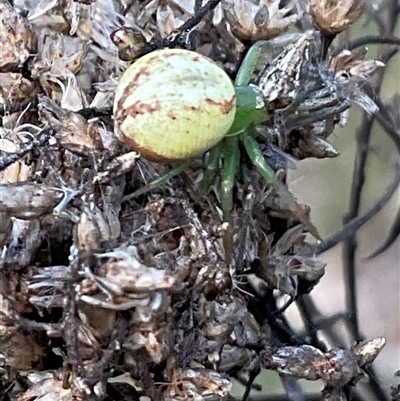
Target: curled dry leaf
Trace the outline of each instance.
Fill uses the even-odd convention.
[[[1,50],[0,71],[5,72],[10,71],[18,67],[22,66],[36,49],[36,38],[32,29],[27,20],[17,13],[17,11],[10,5],[8,1],[0,1],[0,46]]]
[[[133,152],[129,152],[122,155],[112,159],[111,161],[107,166],[105,171],[99,172],[95,178],[97,182],[104,184],[109,183],[113,179],[122,175],[130,171],[132,171],[137,161],[140,157],[139,153]]]
[[[150,357],[152,362],[156,364],[160,364],[169,355],[170,349],[164,344],[160,344],[157,339],[156,335],[151,332],[144,334],[138,332],[134,332],[128,339],[126,343],[124,343],[124,348],[128,351],[133,352],[144,348],[147,352]]]

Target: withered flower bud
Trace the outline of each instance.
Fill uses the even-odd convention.
[[[312,17],[314,27],[319,30],[332,34],[337,34],[345,30],[362,15],[364,8],[364,0],[311,0],[310,5],[310,13]]]

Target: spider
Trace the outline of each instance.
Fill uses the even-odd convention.
[[[335,84],[333,73],[319,68],[317,61],[312,59],[312,48],[315,44],[315,31],[311,30],[299,35],[298,39],[287,47],[271,62],[266,64],[255,78],[254,74],[261,55],[271,50],[271,41],[260,41],[253,44],[245,56],[238,70],[234,83],[237,102],[234,122],[224,138],[207,152],[207,158],[202,179],[197,188],[200,194],[206,194],[217,171],[221,170],[219,195],[223,218],[232,230],[233,191],[240,164],[242,146],[256,171],[277,194],[282,209],[290,210],[305,226],[313,235],[319,238],[317,231],[309,221],[307,210],[300,205],[292,194],[277,176],[274,170],[268,163],[261,146],[264,141],[271,142],[271,137],[275,135],[282,139],[289,130],[307,126],[312,130],[313,123],[332,118],[339,115],[351,106],[347,98],[342,94]],[[172,177],[183,172],[190,165],[190,160],[178,164],[170,171],[149,184],[126,196],[124,200],[132,199],[167,182]],[[232,231],[225,237],[225,248],[233,249]]]

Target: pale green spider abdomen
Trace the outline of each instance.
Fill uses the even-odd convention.
[[[117,137],[131,148],[150,160],[160,162],[172,162],[185,160],[205,152],[218,143],[230,129],[235,118],[236,106],[236,98],[234,85],[226,73],[210,59],[195,52],[179,49],[163,49],[147,54],[133,63],[121,77],[116,90],[114,105],[115,130]]]

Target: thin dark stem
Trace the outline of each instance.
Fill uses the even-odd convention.
[[[362,193],[364,186],[366,170],[373,124],[375,119],[374,116],[365,115],[362,123],[357,135],[357,142],[355,162],[353,173],[353,178],[351,187],[350,204],[349,210],[344,219],[345,224],[354,219],[359,215]],[[343,248],[344,270],[344,278],[346,285],[345,297],[347,310],[350,314],[350,318],[349,323],[354,341],[360,341],[361,337],[359,331],[359,323],[357,306],[356,263],[356,251],[358,246],[355,234],[348,236]],[[384,76],[384,72],[379,75],[376,93],[380,92]],[[398,51],[388,51],[382,58],[389,59]],[[393,20],[389,23],[389,32],[392,32],[390,28],[394,29],[395,23]]]
[[[375,118],[365,114],[360,128],[357,135],[357,144],[350,198],[349,210],[344,219],[345,224],[352,220],[356,219],[359,214],[362,194],[364,187],[366,172],[367,161],[369,153],[371,134],[373,125]],[[349,236],[345,242],[343,248],[343,261],[346,309],[349,314],[349,329],[352,335],[352,340],[358,341],[362,340],[359,325],[357,298],[356,254],[358,244],[356,236],[354,231],[353,235]],[[389,21],[379,32],[381,37],[385,37],[392,36],[397,22],[397,0],[389,3],[387,9],[389,17]],[[377,381],[373,370],[371,370],[370,383],[370,389],[374,393],[375,398],[383,401],[388,399]],[[377,77],[376,93],[379,95],[384,77],[384,69]],[[381,59],[385,59],[385,55],[389,59],[397,52],[397,48],[392,51],[387,51]],[[396,179],[399,179],[399,170],[397,166],[396,173]]]
[[[318,255],[332,248],[341,242],[355,235],[355,234],[359,229],[376,215],[390,199],[397,189],[400,183],[400,166],[396,166],[396,175],[392,182],[387,188],[383,195],[367,212],[348,221],[339,232],[334,234],[322,243],[315,246],[311,249]]]
[[[311,298],[305,295],[299,297],[296,301],[297,306],[304,324],[307,335],[311,339],[310,343],[314,346],[322,350],[326,351],[326,347],[319,341],[317,334],[317,330],[313,322],[313,317],[321,315],[317,310]]]
[[[1,157],[0,158],[0,171],[4,170],[15,162],[19,160],[26,155],[31,152],[34,148],[38,148],[42,147],[47,144],[50,138],[55,136],[56,132],[52,127],[46,127],[36,135],[36,137],[29,143],[22,146],[14,153],[7,154]]]
[[[400,133],[399,128],[396,127],[394,122],[384,103],[378,98],[374,100],[380,110],[375,116],[376,119],[388,135],[393,141],[397,148],[400,154]]]
[[[345,48],[351,51],[356,49],[357,48],[368,45],[369,44],[387,44],[400,45],[400,38],[396,37],[383,37],[379,36],[371,35],[370,36],[366,36],[359,38],[358,38],[347,43],[343,48]]]
[[[389,231],[389,233],[385,242],[376,250],[370,255],[366,259],[370,259],[374,258],[387,250],[394,242],[400,235],[400,209],[399,209],[392,225]]]
[[[204,6],[197,10],[193,16],[186,21],[180,26],[177,33],[173,35],[173,37],[166,38],[148,43],[143,51],[144,54],[157,49],[167,47],[173,47],[177,45],[182,42],[182,37],[196,26],[213,10],[214,10],[221,0],[209,0]]]

